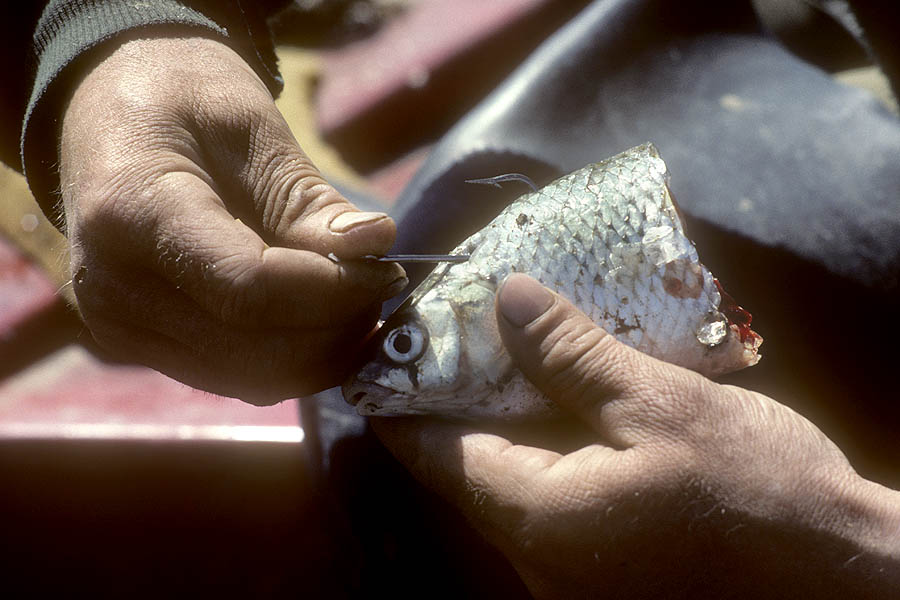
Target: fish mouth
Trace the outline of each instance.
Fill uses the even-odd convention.
[[[407,395],[378,384],[370,382],[364,382],[352,379],[346,383],[342,385],[342,394],[346,402],[355,407],[360,414],[379,414],[387,402],[391,402],[406,397]]]
[[[368,384],[356,381],[351,381],[342,385],[342,393],[346,402],[353,406],[357,406],[361,400],[373,392],[381,394],[388,391],[382,386],[375,384]]]

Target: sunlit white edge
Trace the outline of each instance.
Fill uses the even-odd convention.
[[[298,426],[215,425],[167,425],[145,424],[59,424],[37,423],[0,423],[0,438],[31,439],[47,439],[51,438],[74,439],[117,439],[140,440],[220,440],[295,443],[302,443],[305,436],[303,428]]]

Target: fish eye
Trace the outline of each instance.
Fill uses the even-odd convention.
[[[416,360],[424,352],[425,346],[425,338],[422,332],[418,327],[408,324],[403,324],[390,331],[385,339],[383,346],[383,350],[390,360],[396,363],[403,364]]]

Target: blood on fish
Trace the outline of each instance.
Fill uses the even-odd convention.
[[[713,279],[721,297],[721,301],[718,308],[727,318],[729,325],[733,325],[737,327],[740,337],[742,343],[760,336],[751,330],[752,316],[750,312],[738,305],[731,295],[726,292],[717,278]]]

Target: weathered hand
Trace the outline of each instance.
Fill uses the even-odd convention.
[[[568,454],[514,443],[506,437],[446,423],[413,419],[381,419],[374,422],[381,439],[418,478],[454,503],[507,556],[536,597],[574,598],[891,597],[900,587],[900,494],[858,477],[837,447],[803,417],[765,396],[739,388],[719,385],[693,372],[655,360],[617,342],[572,305],[523,275],[512,275],[498,293],[498,320],[505,345],[527,377],[551,398],[586,422],[594,430],[596,442]]]
[[[396,227],[384,213],[360,213],[324,180],[299,147],[263,83],[237,54],[220,42],[204,38],[160,37],[125,41],[80,81],[65,112],[60,153],[61,179],[74,289],[81,313],[98,343],[122,357],[138,360],[191,385],[261,404],[313,392],[341,381],[348,357],[376,322],[381,303],[407,284],[399,264],[337,264],[326,257],[332,252],[343,259],[384,252],[392,245]]]

